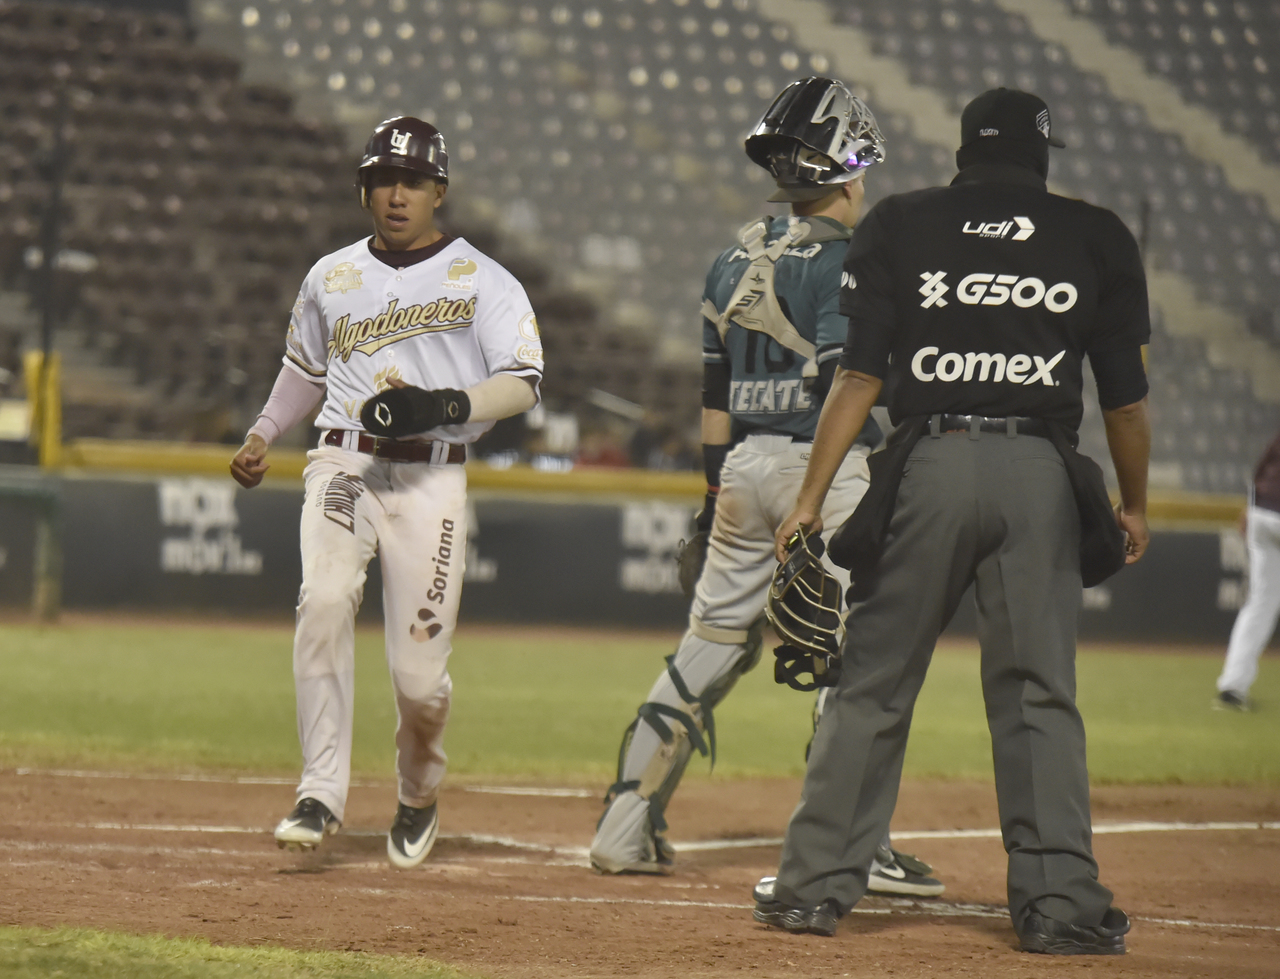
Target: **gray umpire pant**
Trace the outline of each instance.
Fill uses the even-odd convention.
[[[970,583],[975,582],[983,691],[992,745],[1002,835],[1007,855],[1010,917],[1018,928],[1033,904],[1045,915],[1078,925],[1099,925],[1113,895],[1098,882],[1092,846],[1084,728],[1075,703],[1075,638],[1081,594],[1078,515],[1061,458],[1047,438],[968,432],[922,437],[905,469],[876,584],[868,600],[853,609],[847,623],[842,680],[829,698],[814,739],[801,799],[788,827],[778,876],[777,899],[796,906],[811,906],[833,898],[846,913],[865,893],[871,860],[893,814],[914,705],[937,640]]]

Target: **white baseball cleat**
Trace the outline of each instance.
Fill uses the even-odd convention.
[[[324,804],[311,797],[306,797],[300,800],[288,816],[281,820],[273,833],[279,847],[300,850],[312,850],[318,847],[325,836],[337,833],[341,823]]]
[[[933,867],[913,856],[882,846],[877,849],[869,874],[867,891],[871,893],[928,897],[938,896],[944,892],[946,886],[930,875]]]
[[[431,851],[438,832],[438,808],[436,803],[424,808],[415,808],[400,803],[387,839],[387,853],[392,864],[401,869],[410,869],[422,863]]]

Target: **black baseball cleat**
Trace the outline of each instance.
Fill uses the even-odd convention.
[[[766,877],[761,879],[752,892],[756,903],[752,913],[755,921],[796,934],[813,934],[830,938],[835,934],[841,913],[837,903],[832,899],[828,899],[817,905],[809,907],[796,907],[774,900],[775,877]]]
[[[401,869],[411,869],[423,862],[431,850],[436,839],[438,830],[438,808],[436,803],[424,808],[415,808],[400,803],[387,839],[387,853],[392,864]]]
[[[930,875],[933,867],[912,855],[903,853],[887,847],[879,847],[876,852],[875,859],[869,872],[867,890],[871,893],[901,896],[934,897],[944,893],[945,885]]]
[[[312,850],[317,848],[325,836],[337,833],[341,823],[324,804],[311,797],[304,797],[276,827],[274,834],[278,847],[299,850]]]
[[[1250,712],[1252,706],[1247,696],[1230,691],[1219,691],[1211,703],[1211,707],[1216,710],[1243,712]]]
[[[1130,921],[1122,910],[1112,907],[1106,912],[1100,925],[1091,927],[1074,925],[1047,917],[1034,910],[1027,915],[1019,934],[1020,946],[1023,951],[1055,955],[1122,955],[1126,953],[1125,935],[1130,931]]]

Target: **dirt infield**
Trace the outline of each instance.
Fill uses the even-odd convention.
[[[675,840],[709,845],[684,851],[670,876],[605,878],[586,869],[585,848],[600,807],[596,791],[568,789],[558,794],[501,794],[494,786],[451,780],[441,797],[442,835],[429,862],[411,872],[394,871],[386,861],[383,835],[396,801],[391,783],[354,788],[344,830],[317,855],[302,857],[277,850],[268,829],[292,804],[292,788],[283,784],[0,772],[0,922],[47,927],[64,925],[207,938],[216,943],[422,955],[498,977],[677,976],[685,977],[760,976],[1026,977],[1087,972],[1120,977],[1275,977],[1280,968],[1280,828],[1169,828],[1167,823],[1276,823],[1280,818],[1280,790],[1104,787],[1095,790],[1095,849],[1106,881],[1135,921],[1127,957],[1060,960],[1019,953],[1004,909],[1004,855],[998,838],[952,834],[997,826],[992,788],[971,782],[904,784],[896,826],[900,847],[933,862],[948,891],[936,901],[869,899],[846,918],[834,939],[787,935],[755,924],[749,914],[751,884],[776,867],[777,845],[753,839],[778,837],[798,794],[797,781],[687,782],[669,809]]]

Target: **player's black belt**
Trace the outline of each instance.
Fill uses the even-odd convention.
[[[1047,423],[1042,419],[1020,416],[992,417],[987,416],[943,413],[930,416],[929,431],[932,435],[963,432],[973,434],[980,432],[999,434],[1005,434],[1012,438],[1018,435],[1028,435],[1049,438],[1049,429]]]
[[[393,461],[460,464],[465,462],[467,457],[466,445],[435,441],[417,442],[404,442],[373,436],[367,433],[347,430],[330,430],[325,433],[323,440],[326,445],[341,447]]]

